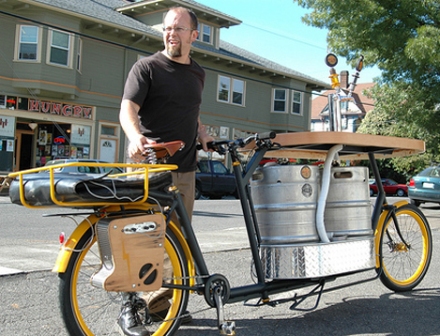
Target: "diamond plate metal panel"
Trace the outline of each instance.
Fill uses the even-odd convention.
[[[261,247],[261,260],[267,279],[287,279],[289,278],[298,279],[320,277],[334,275],[371,268],[375,267],[374,236],[357,240],[349,240],[341,242],[337,242],[301,245],[274,245]]]

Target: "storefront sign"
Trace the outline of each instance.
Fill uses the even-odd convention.
[[[54,144],[62,144],[66,143],[66,140],[64,136],[57,136],[59,137],[55,137],[53,141]]]
[[[89,126],[71,124],[71,137],[70,142],[73,144],[77,144],[88,145],[90,144],[91,132],[91,127]]]
[[[43,101],[32,99],[28,99],[28,111],[44,113],[56,115],[86,119],[92,119],[92,107],[88,106],[74,105],[48,101]]]
[[[15,117],[7,116],[1,116],[0,114],[0,137],[4,137],[2,138],[9,137],[14,138],[15,122]]]

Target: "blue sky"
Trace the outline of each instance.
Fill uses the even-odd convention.
[[[291,0],[195,0],[198,2],[241,20],[242,24],[221,30],[221,39],[280,64],[322,81],[329,81],[329,70],[324,61],[327,51],[326,30],[308,26],[302,22],[301,18],[307,11]],[[376,67],[372,68],[367,67],[369,60],[365,60],[365,67],[360,76],[358,83],[367,83],[372,82],[373,78],[381,74]],[[339,56],[339,62],[336,69],[338,73],[343,70],[349,70],[350,76],[355,72],[348,66],[343,58]]]

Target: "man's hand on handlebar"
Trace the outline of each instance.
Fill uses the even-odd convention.
[[[229,150],[233,150],[237,148],[242,148],[251,142],[255,141],[257,147],[271,147],[272,145],[271,139],[273,139],[277,136],[275,132],[264,132],[262,133],[257,133],[250,136],[246,138],[239,138],[235,140],[219,140],[211,141],[206,144],[208,149],[212,151],[218,152],[220,154],[225,154]],[[197,145],[197,150],[202,149],[202,144]]]
[[[198,148],[198,149],[202,149],[206,152],[210,151],[212,152],[213,150],[209,148],[208,143],[213,142],[215,139],[210,135],[206,132],[206,129],[204,125],[202,125],[199,127],[198,134],[198,139],[200,143],[202,148]]]

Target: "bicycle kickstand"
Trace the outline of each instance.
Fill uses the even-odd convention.
[[[236,335],[235,330],[235,322],[233,321],[225,321],[224,318],[224,308],[221,295],[221,287],[217,285],[214,289],[213,294],[216,305],[217,310],[218,326],[220,333],[220,335],[225,335],[232,336]]]

